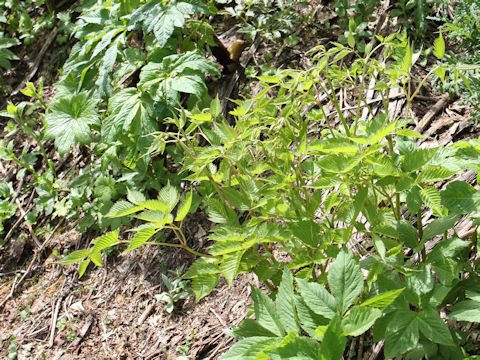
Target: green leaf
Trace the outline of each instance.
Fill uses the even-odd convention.
[[[79,278],[81,278],[84,274],[87,268],[91,261],[90,259],[86,259],[86,260],[81,261],[78,268]]]
[[[145,209],[154,211],[165,212],[163,213],[169,212],[170,208],[169,204],[167,202],[159,200],[147,200],[145,201],[139,202],[138,205],[139,206]]]
[[[408,310],[397,310],[394,314],[392,318],[388,323],[386,330],[385,341],[385,357],[390,359],[403,354],[417,345],[419,339],[418,322],[416,313]]]
[[[330,266],[327,277],[330,289],[337,303],[337,309],[343,314],[356,299],[363,289],[363,277],[360,266],[359,266],[350,252],[346,250],[342,250],[338,255],[334,263]]]
[[[444,321],[440,317],[438,313],[433,309],[427,309],[429,308],[421,310],[418,314],[418,323],[420,331],[426,338],[433,342],[449,346],[455,346],[450,331]]]
[[[103,266],[102,257],[101,253],[99,252],[92,252],[90,255],[90,260],[97,266],[101,267]]]
[[[109,232],[99,237],[92,241],[94,244],[93,248],[91,249],[92,253],[96,252],[100,252],[102,250],[109,247],[113,244],[118,240],[119,230]]]
[[[91,132],[90,125],[99,125],[100,121],[96,107],[98,101],[88,97],[86,91],[78,94],[55,98],[50,105],[50,111],[45,118],[46,125],[45,136],[48,139],[54,139],[56,148],[61,156],[69,151],[71,147],[77,143],[86,145],[90,143],[91,139]]]
[[[226,279],[228,283],[229,287],[231,287],[233,282],[234,277],[237,273],[240,263],[242,257],[245,251],[238,251],[228,255],[223,256],[222,262],[219,267],[222,274]]]
[[[460,214],[464,214],[480,210],[480,192],[467,183],[463,181],[455,181],[448,184],[445,191],[441,192],[441,203],[445,206],[452,211]]]
[[[436,219],[432,222],[424,229],[423,234],[422,240],[428,240],[438,235],[445,233],[447,230],[452,229],[457,220],[461,217],[456,214],[451,214],[444,217]]]
[[[164,225],[169,224],[173,222],[173,216],[162,211],[146,211],[134,216],[136,217],[135,218],[149,222],[155,223],[155,227],[160,227]]]
[[[363,156],[359,155],[351,156],[347,156],[339,154],[333,155],[327,155],[316,162],[316,165],[325,170],[334,173],[346,173],[353,169],[361,160]]]
[[[472,300],[467,300],[459,302],[450,308],[451,313],[446,317],[451,320],[461,321],[472,322],[480,323],[480,302]]]
[[[306,337],[295,337],[293,340],[284,345],[279,346],[275,349],[266,351],[267,354],[271,356],[272,360],[302,360],[319,359],[321,351],[321,344],[314,340],[310,338]]]
[[[402,292],[404,288],[400,289],[399,289],[386,292],[373,297],[363,302],[360,306],[366,306],[375,307],[380,309],[384,309],[388,307]]]
[[[439,192],[435,187],[429,186],[422,189],[421,189],[419,194],[421,199],[425,205],[432,209],[437,215],[442,213],[441,208],[441,200],[442,202],[441,196]]]
[[[394,224],[398,233],[399,239],[408,247],[413,249],[417,246],[419,241],[418,236],[417,230],[413,226],[408,220],[401,220],[394,222]]]
[[[450,179],[456,172],[437,166],[427,166],[427,167],[423,169],[417,178],[417,182],[435,182]]]
[[[180,204],[177,211],[177,216],[175,217],[175,221],[183,221],[186,216],[190,210],[192,202],[193,196],[193,191],[192,189],[189,193],[183,200]]]
[[[144,228],[138,231],[133,237],[130,242],[128,247],[127,248],[122,254],[124,254],[139,247],[149,240],[156,232],[157,231],[155,227],[147,227],[149,228]]]
[[[218,282],[220,275],[218,274],[206,274],[204,275],[199,275],[193,278],[192,283],[192,288],[194,292],[195,296],[196,302],[200,301],[202,298],[206,296],[214,289]]]
[[[441,60],[443,57],[445,53],[445,42],[443,38],[442,33],[440,32],[438,37],[435,40],[433,46],[433,53],[437,58]]]
[[[293,223],[288,223],[287,226],[293,235],[297,238],[305,245],[309,247],[314,249],[318,247],[321,240],[319,234],[320,230],[320,226],[312,220],[305,221],[301,221]]]
[[[276,337],[276,335],[261,325],[259,323],[257,320],[249,319],[247,318],[240,323],[239,326],[233,329],[233,334],[237,337],[245,338],[262,336],[267,337]]]
[[[172,185],[168,184],[159,191],[158,198],[159,200],[165,203],[169,206],[168,210],[169,212],[173,210],[177,204],[179,200],[179,194],[176,188]]]
[[[90,255],[90,251],[85,249],[81,250],[78,250],[71,253],[56,262],[56,263],[66,265],[74,263],[83,260]]]
[[[208,215],[210,221],[217,223],[225,223],[232,224],[236,222],[236,214],[229,209],[227,209],[225,205],[218,200],[212,198],[207,201],[207,207],[206,211]]]
[[[376,308],[369,307],[363,306],[354,306],[349,312],[346,318],[342,322],[343,331],[346,335],[355,336],[359,336],[370,328],[374,323],[376,319],[382,315],[382,311]]]
[[[285,267],[283,271],[282,278],[277,295],[276,300],[276,307],[277,311],[280,316],[280,320],[287,333],[294,331],[298,334],[300,334],[300,328],[296,319],[295,304],[294,290],[293,283],[293,277],[290,271]]]
[[[183,278],[192,278],[196,277],[200,275],[215,274],[219,273],[219,268],[216,263],[220,260],[217,259],[205,258],[198,258],[192,265],[189,269],[183,276]]]
[[[121,217],[135,213],[144,209],[140,206],[134,205],[127,201],[124,200],[120,200],[114,204],[106,216],[109,217],[115,218],[117,217]]]
[[[323,338],[323,342],[324,346],[322,346],[320,360],[340,360],[344,352],[347,340],[343,333],[340,320],[337,314],[331,321],[325,333]]]
[[[141,192],[128,188],[127,191],[127,199],[132,203],[136,205],[141,202],[146,201],[146,200],[145,196]]]
[[[282,341],[282,337],[266,337],[256,336],[243,339],[233,345],[228,352],[219,358],[221,360],[268,360],[268,356],[265,354],[259,355],[266,349],[273,349],[277,347]]]
[[[278,336],[282,336],[286,335],[285,329],[281,323],[279,317],[275,308],[272,300],[265,294],[261,290],[251,286],[252,293],[251,295],[254,302],[254,310],[256,319],[260,325],[264,327]]]
[[[308,282],[302,279],[298,278],[296,280],[298,284],[300,293],[305,302],[310,309],[315,313],[323,316],[328,319],[331,319],[335,316],[337,308],[336,304],[335,299],[324,287],[317,283]]]
[[[414,171],[419,169],[429,162],[435,155],[439,148],[434,148],[432,149],[422,149],[413,151],[408,153],[404,156],[402,169],[406,172]]]
[[[303,330],[307,332],[311,337],[315,337],[316,329],[320,326],[328,326],[329,321],[326,317],[319,315],[312,311],[307,305],[302,297],[298,295],[295,295],[295,305],[297,309],[297,314]]]

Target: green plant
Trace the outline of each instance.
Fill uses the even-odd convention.
[[[13,336],[9,338],[10,344],[8,351],[8,358],[13,360],[16,359],[17,359],[18,353],[18,347],[16,341],[16,340]]]
[[[164,274],[162,274],[162,278],[163,282],[167,289],[168,290],[159,294],[155,295],[157,301],[165,303],[163,308],[170,314],[174,309],[177,302],[181,300],[185,299],[190,296],[192,292],[189,286],[189,281],[185,280],[181,278],[183,271],[184,266],[183,265],[175,270],[168,270],[174,276],[173,280],[171,280]]]
[[[259,36],[264,39],[274,42],[295,32],[297,26],[302,22],[303,18],[297,9],[307,5],[307,1],[279,0],[255,0],[251,1],[241,0],[216,0],[217,3],[232,5],[226,7],[224,12],[235,18],[241,19],[243,22],[240,26],[240,32],[245,34],[252,42]]]

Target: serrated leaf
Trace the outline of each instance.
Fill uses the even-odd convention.
[[[245,251],[239,251],[225,256],[224,256],[220,265],[219,268],[222,274],[226,279],[228,283],[229,287],[231,287],[235,276],[237,273],[240,263],[242,257]]]
[[[340,360],[344,352],[347,340],[343,333],[341,325],[340,319],[337,314],[331,321],[326,330],[323,339],[323,343],[327,346],[322,346],[320,360]]]
[[[321,344],[313,339],[306,337],[294,337],[293,340],[285,344],[285,343],[280,344],[277,348],[270,350],[264,351],[271,356],[272,360],[302,360],[319,359],[321,356]]]
[[[223,360],[267,360],[268,356],[264,354],[264,356],[256,356],[263,352],[263,350],[267,348],[272,349],[281,343],[282,339],[281,337],[266,337],[256,336],[243,339],[233,345],[226,354],[223,355],[218,359]]]
[[[234,223],[234,217],[236,217],[235,213],[226,208],[226,206],[217,199],[209,199],[207,203],[207,207],[206,211],[210,221],[217,223],[230,223],[230,224]]]
[[[393,222],[398,234],[400,240],[408,247],[413,249],[417,246],[419,241],[418,236],[417,230],[413,226],[408,220],[401,220]]]
[[[399,289],[386,292],[373,297],[363,302],[360,306],[366,306],[375,307],[380,309],[384,309],[388,307],[402,292],[404,288],[400,289]]]
[[[200,301],[203,297],[207,296],[213,290],[217,284],[220,276],[219,274],[208,274],[203,275],[198,275],[192,279],[192,288],[194,292],[195,296],[196,302]]]
[[[78,267],[79,279],[83,276],[87,268],[91,261],[90,259],[86,259],[86,260],[81,261]]]
[[[252,291],[251,296],[254,302],[254,307],[255,317],[259,324],[267,329],[273,333],[277,336],[283,336],[286,334],[282,324],[281,324],[280,320],[272,300],[265,294],[260,290],[252,286],[251,289]]]
[[[456,172],[437,166],[428,166],[424,169],[423,169],[417,178],[417,182],[435,182],[443,180],[450,179]]]
[[[295,305],[300,323],[303,330],[308,333],[311,337],[315,337],[315,330],[320,326],[327,326],[329,322],[329,319],[315,313],[308,307],[302,297],[298,295],[294,295]]]
[[[187,196],[183,199],[178,208],[176,218],[175,216],[175,221],[183,221],[186,216],[190,210],[192,202],[193,196],[193,190],[191,190]]]
[[[417,138],[425,138],[428,136],[425,136],[413,130],[409,129],[400,129],[396,131],[396,134],[401,136]]]
[[[423,149],[412,151],[408,153],[404,156],[402,169],[406,172],[414,171],[419,169],[429,162],[435,155],[439,148],[434,148],[432,149]]]
[[[343,330],[346,335],[353,336],[358,336],[367,331],[382,314],[382,311],[376,308],[361,306],[354,306],[349,312],[347,316],[342,320],[342,324]]]
[[[328,319],[332,319],[336,315],[337,305],[335,299],[324,287],[317,283],[308,282],[302,279],[298,278],[296,280],[299,286],[299,290],[302,297],[305,302],[310,309],[315,313],[324,317]]]
[[[165,201],[157,200],[148,200],[140,202],[137,205],[145,209],[154,211],[165,212],[169,212],[170,208],[169,204]]]
[[[160,227],[164,225],[169,224],[173,222],[173,216],[170,214],[160,211],[146,211],[134,216],[136,217],[135,218],[146,221],[147,222],[155,223],[156,227]]]
[[[93,252],[90,254],[90,258],[91,260],[96,266],[101,267],[103,266],[102,258],[102,254],[99,252]]]
[[[466,300],[460,302],[456,304],[450,308],[450,314],[446,317],[449,319],[458,321],[475,322],[480,323],[480,302],[472,300]]]
[[[416,313],[408,310],[397,310],[394,314],[392,318],[388,323],[386,330],[385,341],[385,357],[390,359],[403,354],[417,345],[419,339],[418,322]]]
[[[449,329],[445,323],[440,317],[440,316],[436,310],[427,308],[422,310],[418,314],[418,323],[420,332],[428,339],[432,342],[449,346],[455,346]]]
[[[46,139],[55,139],[55,145],[60,155],[63,155],[69,151],[71,147],[78,143],[85,145],[89,144],[91,140],[91,132],[90,125],[99,125],[100,121],[96,107],[98,105],[96,100],[88,97],[86,91],[78,94],[55,98],[50,105],[50,111],[45,117],[46,126],[45,135]]]
[[[185,278],[192,278],[200,276],[200,275],[215,274],[219,273],[219,268],[217,264],[211,262],[211,259],[203,258],[198,258],[192,265],[189,269],[183,276]],[[215,259],[215,263],[219,260]]]
[[[330,289],[337,303],[337,309],[343,314],[359,295],[363,289],[363,277],[360,266],[358,265],[353,256],[349,251],[343,250],[338,255],[334,263],[330,266],[327,277]]]
[[[169,205],[168,211],[172,211],[173,209],[177,204],[179,200],[179,194],[177,189],[173,186],[169,184],[168,184],[159,191],[158,198],[159,200]]]
[[[99,252],[107,248],[113,244],[118,240],[119,230],[114,230],[116,231],[109,232],[99,237],[92,241],[94,244],[93,248],[91,249],[92,253]]]
[[[287,333],[294,331],[298,334],[300,334],[300,328],[296,319],[295,304],[293,281],[293,277],[290,271],[285,267],[283,271],[282,278],[277,295],[276,300],[276,305],[277,311],[280,316],[280,320],[284,327]]]
[[[134,205],[127,201],[123,200],[119,200],[119,201],[115,203],[107,214],[106,217],[113,217],[111,218],[121,217],[135,213],[144,209],[140,206]]]
[[[148,228],[145,228],[137,232],[130,241],[129,245],[126,250],[121,253],[124,254],[139,247],[149,240],[156,232],[156,228],[152,227]]]
[[[464,214],[480,210],[480,192],[478,191],[469,184],[463,181],[455,181],[448,184],[445,191],[441,192],[441,203],[445,206],[450,210],[459,214]]]
[[[432,222],[424,229],[423,234],[422,240],[428,240],[438,235],[445,233],[447,230],[452,229],[457,220],[461,217],[456,214],[450,214],[450,215],[437,219]]]
[[[143,193],[139,192],[139,191],[128,188],[127,191],[127,199],[132,203],[136,205],[140,202],[146,201],[146,199]]]
[[[71,253],[57,261],[56,263],[66,265],[81,261],[88,257],[90,255],[90,251],[85,249],[81,249],[83,250],[78,250]]]
[[[303,221],[292,223],[288,223],[287,226],[291,233],[305,245],[311,248],[317,248],[321,240],[319,234],[320,230],[320,226],[312,220]]]
[[[335,154],[337,155],[327,155],[316,162],[316,165],[325,170],[334,173],[345,173],[351,170],[361,161],[362,157],[361,155],[348,156]]]
[[[261,325],[259,323],[257,320],[249,319],[247,318],[240,323],[238,327],[234,328],[233,333],[236,337],[242,337],[244,338],[256,336],[275,337],[277,335],[273,333]]]
[[[432,209],[437,214],[441,213],[441,197],[439,192],[435,187],[429,186],[420,190],[419,194],[421,199],[425,205]]]

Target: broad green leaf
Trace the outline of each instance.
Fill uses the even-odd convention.
[[[405,172],[409,172],[414,171],[419,169],[429,162],[435,155],[438,149],[437,147],[432,149],[422,149],[410,152],[405,155],[403,161],[403,165],[402,167]]]
[[[218,200],[212,198],[207,201],[207,207],[206,211],[210,221],[217,223],[227,223],[231,224],[236,222],[236,214],[229,209],[227,209],[225,205]]]
[[[233,282],[234,277],[237,273],[240,263],[242,257],[245,251],[239,251],[225,256],[224,256],[221,263],[219,267],[222,274],[226,279],[228,283],[229,287],[231,287]]]
[[[343,250],[338,255],[334,263],[330,267],[328,271],[328,283],[331,291],[337,303],[337,309],[343,314],[351,304],[352,305],[363,289],[363,277],[360,266],[358,265],[353,256],[349,251]]]
[[[480,210],[480,192],[467,183],[463,181],[455,181],[448,184],[445,191],[441,192],[441,203],[445,206],[450,210],[457,213],[464,214]]]
[[[440,214],[442,213],[441,208],[441,203],[442,201],[441,196],[439,192],[435,187],[429,186],[420,190],[419,195],[424,204],[433,210],[435,214]]]
[[[407,206],[411,214],[416,214],[420,209],[422,205],[422,199],[420,195],[420,191],[418,187],[413,187],[408,191],[406,200],[407,202]]]
[[[405,48],[405,53],[402,61],[401,68],[405,73],[409,73],[411,68],[413,64],[413,45],[412,45],[408,42]]]
[[[394,222],[394,224],[398,233],[399,239],[408,247],[413,249],[417,246],[419,241],[418,236],[417,230],[413,226],[408,220],[401,220]]]
[[[447,318],[453,320],[459,321],[474,322],[480,323],[480,302],[473,300],[466,300],[458,303],[449,309],[451,311]]]
[[[347,316],[342,320],[342,324],[343,330],[346,335],[353,336],[359,336],[370,328],[374,323],[376,319],[382,315],[382,311],[376,308],[363,306],[354,306],[349,312]]]
[[[90,251],[85,249],[81,250],[78,250],[71,253],[66,256],[65,256],[56,262],[57,263],[65,265],[71,264],[83,260],[89,256],[90,255]]]
[[[268,337],[256,336],[243,339],[233,345],[227,353],[223,355],[218,359],[223,360],[268,360],[269,357],[265,354],[261,355],[262,351],[266,349],[273,349],[277,347],[282,341],[282,337]]]
[[[176,218],[175,216],[175,221],[183,221],[186,216],[190,210],[192,202],[193,196],[193,190],[191,190],[187,196],[183,199],[178,208]]]
[[[164,201],[156,200],[145,200],[147,201],[139,202],[138,205],[145,209],[154,211],[165,212],[165,213],[169,211],[170,207],[168,203]]]
[[[297,311],[298,316],[302,329],[312,337],[315,337],[316,333],[316,329],[320,326],[327,326],[330,321],[326,317],[319,315],[312,311],[307,305],[301,296],[295,294],[295,304]]]
[[[334,176],[329,177],[327,176],[323,177],[323,176],[311,184],[306,186],[310,188],[317,189],[330,188],[340,184],[343,182],[341,178]]]
[[[141,210],[143,210],[143,207],[132,204],[130,202],[123,200],[119,200],[112,206],[110,210],[106,216],[109,217],[115,218],[116,217],[121,217],[135,213]]]
[[[219,268],[216,263],[220,260],[217,259],[205,258],[198,258],[183,276],[183,278],[193,278],[201,275],[214,274],[219,274]]]
[[[258,80],[262,81],[267,83],[276,84],[280,81],[280,78],[277,76],[257,76]]]
[[[79,278],[81,278],[84,274],[87,268],[91,261],[90,259],[86,259],[86,260],[81,261],[78,268]]]
[[[146,199],[143,193],[139,192],[139,191],[128,188],[127,191],[127,199],[132,203],[136,205],[140,202],[146,201]]]
[[[146,211],[139,214],[135,215],[135,218],[149,222],[155,223],[156,227],[160,227],[164,225],[169,224],[173,222],[173,216],[170,214],[166,214],[165,212],[159,211]]]
[[[91,249],[92,253],[97,252],[99,252],[104,249],[110,246],[116,242],[118,240],[119,230],[109,232],[99,237],[92,241],[94,244],[93,248]]]
[[[257,320],[247,318],[240,323],[239,326],[234,328],[233,332],[236,337],[246,338],[251,337],[265,336],[266,337],[276,337],[277,335],[272,332],[261,325],[259,323]]]
[[[437,166],[427,166],[427,167],[423,169],[417,178],[417,182],[435,182],[443,180],[450,179],[455,173],[456,172]]]
[[[421,333],[428,339],[433,342],[449,346],[455,345],[451,336],[450,331],[444,321],[440,317],[438,313],[433,309],[428,308],[421,310],[418,314],[418,325]]]
[[[417,345],[419,339],[418,322],[416,313],[408,310],[397,310],[387,325],[385,337],[385,357],[390,359],[403,354]]]
[[[445,233],[447,230],[452,229],[457,220],[461,217],[456,214],[451,214],[444,217],[435,220],[429,224],[427,226],[424,230],[422,240],[428,240],[438,235]]]
[[[159,191],[158,198],[159,200],[166,203],[169,207],[168,211],[172,211],[175,207],[177,204],[179,200],[179,194],[176,188],[172,185],[168,184]]]
[[[89,258],[96,266],[102,267],[103,265],[102,258],[102,254],[99,252],[92,252]]]
[[[124,254],[139,247],[149,240],[156,232],[156,228],[152,227],[148,227],[150,228],[145,228],[137,232],[130,241],[129,245],[125,251],[124,250],[122,254]]]
[[[277,295],[276,300],[276,308],[278,313],[280,317],[280,320],[287,333],[290,333],[291,331],[295,331],[295,333],[300,334],[300,328],[296,319],[295,304],[293,281],[293,276],[286,266],[283,271],[282,278]]]
[[[217,96],[211,101],[210,106],[210,111],[212,116],[216,118],[217,117],[221,114],[221,104],[217,94]]]
[[[219,274],[207,274],[203,275],[198,275],[192,279],[192,288],[194,292],[195,296],[196,302],[200,301],[203,297],[207,296],[213,290],[217,284],[220,276]]]
[[[360,306],[366,306],[375,307],[380,309],[384,309],[388,307],[402,292],[404,288],[400,289],[399,289],[386,292],[373,297],[363,302]]]
[[[441,60],[443,57],[445,53],[445,42],[443,38],[442,33],[440,32],[438,37],[434,40],[433,49],[433,53],[437,58]]]
[[[305,245],[311,248],[317,248],[321,240],[319,234],[320,230],[320,226],[312,220],[303,221],[292,223],[288,223],[287,226],[291,233]]]
[[[361,161],[362,157],[361,155],[349,156],[341,155],[335,154],[337,155],[327,155],[316,162],[316,165],[325,170],[334,173],[345,173],[351,170]]]
[[[347,340],[343,333],[340,320],[337,314],[331,321],[325,333],[323,338],[323,342],[324,346],[321,347],[321,353],[320,360],[340,360],[344,352]]]
[[[278,336],[283,336],[286,334],[282,324],[281,324],[279,316],[271,299],[259,289],[252,286],[251,288],[252,292],[251,296],[254,302],[254,310],[256,319],[260,325],[264,327]]]
[[[323,286],[317,283],[309,282],[299,278],[296,279],[299,286],[299,290],[301,295],[303,299],[307,305],[313,312],[326,318],[331,319],[335,316],[337,308],[336,304],[335,299]]]
[[[314,140],[308,144],[308,151],[314,150],[322,153],[329,154],[342,154],[340,153],[349,154],[355,154],[359,152],[359,146],[351,143],[342,139],[331,139],[325,140]]]
[[[295,337],[292,341],[282,346],[279,346],[275,349],[266,351],[267,354],[271,356],[272,360],[297,360],[318,359],[320,358],[321,348],[321,344],[313,339],[306,337]]]
[[[409,129],[400,129],[396,131],[396,134],[401,136],[417,138],[425,138],[427,137],[413,130]]]
[[[46,126],[45,135],[47,139],[54,139],[56,148],[61,156],[69,151],[72,146],[78,143],[85,145],[89,144],[91,140],[91,132],[90,125],[99,125],[99,119],[98,112],[96,108],[97,104],[96,100],[88,97],[86,91],[78,94],[60,97],[53,100],[50,106],[50,111],[45,118]]]

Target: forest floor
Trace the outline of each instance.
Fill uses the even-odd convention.
[[[8,240],[0,249],[0,337],[2,358],[8,356],[11,339],[16,339],[19,359],[217,359],[234,343],[234,339],[224,332],[244,319],[251,304],[250,285],[259,286],[258,279],[252,274],[238,276],[230,289],[225,282],[221,282],[211,294],[196,304],[192,295],[176,307],[170,315],[154,296],[166,290],[160,275],[184,265],[188,267],[195,259],[188,253],[173,248],[166,250],[148,246],[123,256],[109,255],[103,268],[90,268],[80,280],[75,267],[55,264],[54,250],[85,248],[97,234],[93,232],[80,233],[75,229],[76,223],[44,217],[35,224],[49,233],[41,241],[34,235],[37,229],[24,224],[24,214],[31,210],[36,194],[34,189],[29,189],[15,200],[20,205],[14,218],[5,224]],[[478,137],[478,129],[470,120],[470,107],[457,100],[432,91],[427,84],[422,91],[411,112],[420,132],[431,137],[421,146],[442,145]],[[13,92],[4,100],[18,102],[25,98],[16,89],[24,85],[26,79],[37,83],[41,77],[45,80],[44,101],[48,103],[55,91],[52,85],[58,77],[58,68],[67,51],[54,42],[42,53],[41,49],[51,34],[46,32],[44,41],[38,41],[21,54],[21,59],[11,71],[4,73],[4,80]],[[253,53],[247,48],[242,59],[242,66],[265,64],[265,54],[269,54],[271,67],[309,68],[309,61],[304,53],[315,46],[337,40],[338,33],[335,26],[327,30],[312,26],[299,28],[295,35],[300,39],[295,46],[256,42]],[[199,214],[184,224],[189,236],[207,248],[210,224],[205,215]],[[246,85],[250,93],[258,91],[255,82],[243,76],[224,76],[219,82],[232,82],[243,95]],[[82,153],[73,153],[60,160],[51,145],[50,151],[60,169],[66,173],[76,163],[81,163]],[[310,7],[318,7],[315,12],[317,24],[329,20],[334,24],[336,16],[330,8],[312,0]],[[18,169],[1,159],[0,177],[10,180],[16,177]],[[213,25],[220,36],[228,31],[227,22],[218,17]],[[470,224],[459,224],[456,232],[470,232]],[[238,38],[240,34],[230,33],[225,37],[226,44]],[[381,30],[389,34],[397,29],[398,24]],[[415,70],[421,76],[426,71],[418,65]],[[400,113],[405,110],[399,100],[396,111]],[[22,181],[16,181],[18,188],[29,187]],[[376,354],[365,352],[364,358],[369,359]],[[5,127],[6,121],[1,119],[0,129]],[[0,138],[5,137],[5,130],[0,130]],[[467,179],[473,174],[464,174]]]

